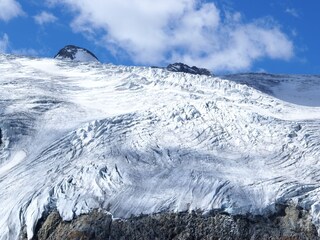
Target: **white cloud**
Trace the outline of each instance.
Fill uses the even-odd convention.
[[[214,3],[207,3],[202,0],[163,0],[159,1],[149,0],[90,0],[46,0],[51,4],[62,5],[69,8],[75,15],[71,25],[74,31],[81,32],[103,44],[110,50],[120,53],[125,52],[135,63],[144,64],[163,64],[173,61],[182,61],[188,64],[206,67],[216,71],[234,71],[250,69],[254,61],[263,58],[281,59],[288,60],[294,55],[293,44],[277,25],[267,20],[260,20],[259,22],[243,23],[240,13],[220,14],[219,10]]]
[[[43,11],[39,14],[34,16],[34,19],[37,24],[42,25],[50,23],[55,23],[53,22],[57,21],[57,17],[56,17],[52,14],[45,11]]]
[[[7,34],[5,34],[1,37],[0,38],[0,53],[6,53],[9,45],[9,38]]]
[[[20,16],[24,14],[22,9],[20,5],[17,1],[13,0],[0,0],[0,20],[8,21],[15,17]]]
[[[299,15],[297,10],[293,8],[288,8],[284,11],[287,13],[293,16],[294,17],[299,18]]]

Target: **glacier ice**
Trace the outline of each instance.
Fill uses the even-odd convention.
[[[233,81],[216,77],[170,72],[164,69],[140,67],[117,66],[109,64],[70,62],[47,59],[32,59],[0,54],[1,87],[0,104],[0,128],[3,134],[0,149],[0,225],[1,239],[18,239],[22,227],[26,226],[28,238],[32,238],[36,223],[46,211],[55,207],[66,221],[79,214],[88,212],[94,208],[104,208],[115,217],[127,217],[133,214],[200,209],[205,212],[214,209],[221,209],[232,214],[262,214],[274,211],[275,204],[293,200],[311,212],[315,224],[320,228],[320,163],[320,102],[315,93],[310,107],[282,100],[237,81],[235,75]],[[290,86],[312,78],[316,88],[320,83],[314,76],[285,76],[291,80]],[[304,98],[303,90],[290,97]]]

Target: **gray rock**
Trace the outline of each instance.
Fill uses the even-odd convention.
[[[56,240],[62,240],[60,239],[69,240],[76,239],[87,240],[91,239],[104,240],[109,238],[110,232],[110,226],[112,221],[112,217],[111,215],[99,210],[93,210],[90,214],[82,215],[73,220],[69,222],[64,222],[61,218],[57,211],[51,212],[39,228],[34,239],[43,240],[41,239]]]
[[[3,139],[2,141],[3,136],[2,135],[2,131],[0,127],[0,146],[2,145]]]
[[[166,69],[169,71],[176,72],[182,72],[192,74],[203,75],[212,76],[213,74],[208,70],[204,68],[199,68],[195,66],[193,66],[191,67],[183,63],[175,63],[173,64],[169,64]]]
[[[278,239],[287,240],[296,240],[319,239],[315,226],[311,222],[308,212],[299,207],[284,205],[278,205],[278,212],[270,216],[234,216],[221,212],[214,212],[204,215],[200,212],[162,213],[132,217],[128,219],[122,219],[112,220],[111,215],[101,211],[95,210],[87,215],[82,215],[70,222],[63,222],[57,212],[52,212],[40,225],[35,238],[40,240],[47,239],[53,240],[58,239],[101,239],[124,240],[137,239],[141,240],[158,239],[176,239],[174,240],[196,239],[243,240],[241,239],[260,240],[274,240]]]

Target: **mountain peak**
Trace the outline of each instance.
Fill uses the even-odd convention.
[[[56,54],[54,58],[57,59],[71,60],[75,61],[84,62],[99,62],[98,58],[91,52],[88,50],[84,48],[73,45],[68,45],[63,48]]]
[[[212,76],[213,74],[207,69],[203,68],[199,68],[195,66],[193,66],[191,67],[186,64],[178,62],[178,63],[169,64],[166,69],[169,71],[176,72],[182,72],[192,74],[203,75]]]

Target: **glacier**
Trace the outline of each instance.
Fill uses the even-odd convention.
[[[100,208],[110,212],[114,218],[124,218],[135,215],[169,211],[185,211],[200,210],[205,213],[213,209],[220,209],[231,214],[264,214],[273,212],[277,203],[294,202],[311,213],[313,223],[320,229],[320,84],[319,76],[297,75],[275,75],[271,77],[275,81],[266,81],[271,76],[246,74],[221,77],[186,74],[148,67],[119,66],[94,62],[78,62],[22,57],[0,54],[0,127],[1,131],[0,152],[0,239],[17,239],[25,226],[29,240],[33,237],[36,224],[43,214],[51,209],[57,209],[64,220],[71,220],[76,216]]]

